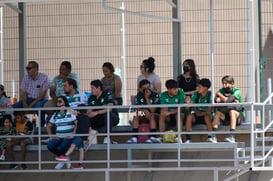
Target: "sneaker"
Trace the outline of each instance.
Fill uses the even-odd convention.
[[[107,138],[109,137],[104,137],[103,145],[104,144],[108,144],[108,140],[109,140],[111,144],[116,144],[118,143],[109,139]]]
[[[235,139],[234,136],[230,135],[230,136],[225,138],[225,140],[226,142],[235,143]]]
[[[1,155],[0,158],[0,160],[5,160],[5,155]]]
[[[10,164],[9,169],[11,170],[13,170],[19,167],[18,166],[17,164]]]
[[[206,142],[217,143],[217,138],[214,136],[210,137],[206,140],[208,141]]]
[[[180,144],[184,143],[183,142],[181,138],[179,140],[178,136],[176,139],[175,137],[175,142]]]
[[[81,164],[77,164],[73,166],[72,169],[84,169],[83,165]]]
[[[66,167],[69,168],[71,168],[71,164],[70,159],[71,158],[67,157]]]
[[[40,143],[48,144],[48,142],[52,139],[48,138],[40,141],[42,142]]]
[[[55,169],[62,169],[64,165],[64,163],[62,162],[60,163],[58,163],[55,167]]]
[[[138,137],[133,137],[128,140],[127,141],[128,144],[137,144],[138,139],[136,138]]]
[[[57,161],[67,161],[68,159],[68,157],[64,155],[61,155],[55,158]]]
[[[153,142],[151,143],[162,143],[162,138],[160,137],[156,138],[158,137],[153,137],[152,135],[149,139]]]
[[[21,166],[22,170],[26,170],[27,168],[26,164],[21,164]]]
[[[153,142],[150,138],[146,140],[145,143],[152,144],[150,143],[154,143]]]
[[[186,140],[185,142],[186,144],[191,143],[191,140]]]

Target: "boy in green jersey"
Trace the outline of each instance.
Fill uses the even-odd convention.
[[[229,142],[234,143],[235,141],[234,133],[236,128],[236,125],[240,124],[244,119],[244,114],[243,110],[241,106],[229,106],[225,107],[221,107],[217,108],[215,114],[213,122],[213,131],[216,131],[221,120],[226,126],[226,124],[230,124],[230,132],[231,132],[229,137],[225,138],[225,141]],[[238,88],[234,86],[234,80],[232,76],[227,75],[222,78],[223,89],[222,87],[218,92],[216,92],[215,98],[215,102],[218,103],[241,103],[242,101],[242,97],[241,92]],[[213,143],[217,143],[217,139],[215,135],[210,138],[208,138],[208,141]]]
[[[191,108],[190,109],[190,113],[191,114],[187,115],[186,122],[186,131],[188,132],[192,131],[192,124],[206,124],[208,131],[212,131],[212,125],[211,121],[212,111],[212,107],[193,107]],[[187,100],[186,101],[187,104],[191,103],[195,104],[193,103],[199,104],[197,103],[205,104],[210,103],[212,102],[211,97],[211,93],[208,89],[210,88],[211,84],[210,80],[205,78],[203,79],[202,79],[198,82],[197,91],[192,94],[191,99]],[[191,135],[187,133],[186,138],[186,142],[184,143],[190,143],[191,141]],[[210,138],[211,136],[212,135],[207,136]]]
[[[165,85],[167,89],[168,90],[162,93],[161,92],[160,103],[161,104],[184,104],[185,102],[185,95],[183,91],[179,89],[178,88],[177,82],[173,79],[171,79],[166,81]],[[165,130],[165,122],[170,123],[171,121],[175,121],[177,130],[178,130],[178,108],[176,107],[164,107],[162,108],[161,108],[159,120],[159,128],[160,132],[166,131]],[[180,112],[180,131],[182,131],[183,125],[183,118],[182,109]],[[183,141],[179,140],[180,143]]]

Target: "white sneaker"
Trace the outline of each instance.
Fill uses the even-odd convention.
[[[185,142],[186,144],[191,143],[191,140],[186,140]]]
[[[109,141],[111,145],[112,144],[119,144],[115,141],[110,140],[110,137],[108,140],[108,137],[104,137],[103,145],[104,144],[108,144]]]
[[[1,155],[0,160],[5,160],[5,155]]]
[[[50,140],[50,138],[48,138],[44,140],[41,140],[41,143],[48,144],[48,143]]]
[[[225,137],[225,141],[232,143],[235,143],[235,140],[234,136],[230,136],[226,138]]]
[[[181,138],[179,140],[178,136],[177,138],[175,138],[176,143],[182,144],[183,142]]]
[[[66,167],[69,169],[71,166],[70,158],[68,156],[67,158]]]
[[[208,141],[206,142],[217,143],[217,138],[214,136],[210,137],[206,140]]]
[[[55,167],[55,169],[62,169],[64,165],[64,163],[60,162],[62,163],[58,163]]]
[[[128,144],[137,144],[137,140],[138,142],[137,137],[133,137],[128,140],[127,141]]]
[[[162,139],[160,137],[158,138],[151,136],[149,139],[154,143],[162,143]]]

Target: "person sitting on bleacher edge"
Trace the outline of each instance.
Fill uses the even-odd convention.
[[[157,143],[159,142],[158,137],[157,139],[153,133],[157,132],[156,131],[156,119],[155,121],[156,108],[138,108],[136,111],[136,116],[134,116],[133,121],[133,133],[137,133],[138,131],[140,119],[140,114],[143,113],[143,116],[146,117],[149,121],[151,134],[149,139],[144,142],[149,143]],[[150,90],[150,82],[146,79],[144,79],[140,81],[139,86],[139,91],[136,97],[136,105],[143,105],[160,104],[160,99],[159,94]],[[133,135],[133,137],[126,142],[128,143],[137,143],[138,141],[137,135]]]
[[[161,92],[160,100],[160,104],[184,104],[185,102],[185,94],[183,91],[183,90],[178,89],[178,85],[176,81],[173,79],[171,79],[166,81],[165,85],[167,89],[168,90],[162,93]],[[182,133],[183,123],[183,115],[182,113],[183,109],[181,109],[180,114],[181,115],[178,115],[178,108],[176,107],[170,107],[168,106],[167,108],[163,107],[161,108],[159,122],[159,128],[160,132],[166,131],[165,130],[165,125],[167,121],[169,123],[167,124],[174,123],[176,124],[177,131],[179,128]],[[180,129],[178,126],[178,116],[181,116],[180,117]],[[177,142],[182,143],[182,140],[177,140]]]
[[[232,143],[236,142],[235,141],[235,137],[234,134],[236,127],[236,125],[239,125],[243,120],[244,122],[244,112],[242,106],[226,106],[224,107],[220,107],[216,109],[216,111],[213,122],[213,131],[216,131],[220,122],[220,120],[222,121],[224,125],[226,125],[230,124],[230,136],[226,138],[225,137],[225,141]],[[216,92],[215,98],[215,102],[218,103],[238,103],[242,102],[242,97],[241,92],[238,88],[234,86],[234,80],[232,76],[227,75],[222,78],[223,89],[222,87],[218,92]],[[208,141],[213,143],[217,143],[217,139],[215,135],[214,135],[210,138],[208,138]]]
[[[113,106],[114,104],[114,100],[111,92],[107,92],[103,91],[102,85],[101,81],[97,79],[90,82],[92,95],[88,98],[88,106]],[[107,109],[87,109],[87,114],[91,121],[91,124],[92,128],[96,130],[100,128],[105,128],[107,131]],[[116,126],[119,122],[119,118],[118,113],[116,109],[110,109],[110,130],[111,132],[113,126]],[[106,136],[103,143],[108,143],[108,141],[111,142],[111,140],[108,140]]]
[[[193,107],[188,109],[190,113],[191,114],[187,115],[186,122],[186,131],[188,132],[192,131],[192,124],[206,124],[208,131],[212,131],[212,122],[211,124],[212,116],[212,107]],[[199,81],[197,85],[197,91],[192,94],[191,99],[186,99],[186,103],[189,104],[199,104],[197,103],[205,104],[210,103],[212,102],[211,97],[211,93],[208,89],[210,88],[211,84],[210,80],[205,78]],[[186,142],[184,143],[190,143],[191,141],[191,135],[187,133],[186,138]],[[209,133],[208,138],[212,137]]]

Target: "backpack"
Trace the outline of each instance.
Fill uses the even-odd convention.
[[[150,124],[148,123],[144,123],[140,124],[140,125],[138,129],[138,132],[141,133],[145,133],[150,132]],[[150,135],[148,134],[144,135],[138,135],[138,143],[145,143],[145,141],[149,139]]]

